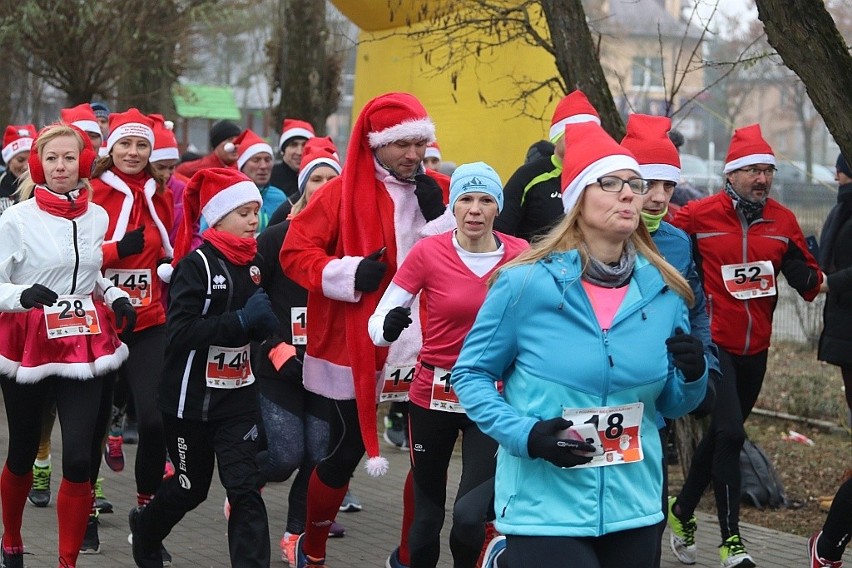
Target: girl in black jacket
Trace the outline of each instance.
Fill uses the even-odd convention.
[[[184,224],[176,242],[173,275],[169,264],[157,272],[171,283],[167,325],[168,345],[159,396],[169,452],[177,473],[161,486],[151,504],[133,509],[130,514],[134,561],[142,568],[161,566],[160,543],[185,514],[205,500],[213,475],[214,458],[218,463],[220,479],[226,490],[231,507],[228,529],[231,566],[269,567],[270,557],[267,514],[260,492],[260,475],[254,459],[257,451],[257,406],[255,381],[250,362],[250,341],[260,341],[279,327],[268,298],[263,289],[254,235],[262,199],[255,184],[239,171],[213,167],[195,173],[184,192]],[[191,224],[201,213],[210,228],[203,233],[204,244],[185,256],[192,234]]]

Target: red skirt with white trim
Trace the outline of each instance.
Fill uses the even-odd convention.
[[[82,380],[94,378],[118,369],[128,356],[128,348],[118,337],[114,328],[112,314],[103,301],[94,301],[101,333],[82,335],[71,335],[49,338],[43,309],[32,309],[25,312],[0,312],[0,373],[14,379],[19,383],[35,383],[51,375]]]

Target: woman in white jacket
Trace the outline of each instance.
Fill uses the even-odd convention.
[[[21,202],[7,209],[0,220],[0,378],[8,422],[9,442],[6,462],[0,477],[3,530],[0,565],[10,568],[23,567],[22,514],[32,480],[32,466],[38,448],[42,408],[50,390],[55,390],[58,414],[62,425],[63,475],[56,502],[59,530],[59,567],[74,567],[91,507],[90,465],[103,381],[127,358],[127,348],[118,337],[111,313],[126,332],[132,329],[136,317],[125,292],[113,286],[100,272],[102,257],[101,247],[107,226],[107,212],[90,201],[90,188],[87,177],[95,157],[88,137],[74,127],[56,123],[45,128],[36,139],[29,161],[29,173],[21,183]]]

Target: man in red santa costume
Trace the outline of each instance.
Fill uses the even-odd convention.
[[[419,303],[412,305],[412,324],[389,349],[374,346],[367,333],[367,321],[405,256],[417,240],[452,229],[454,218],[446,207],[449,178],[438,173],[425,171],[422,164],[427,144],[435,139],[435,127],[421,103],[408,93],[388,93],[371,100],[362,110],[354,126],[342,175],[326,184],[292,222],[279,257],[285,274],[308,290],[307,350],[304,363],[304,388],[331,399],[333,406],[330,437],[331,454],[316,466],[309,482],[307,527],[297,543],[297,567],[324,565],[328,530],[345,495],[351,475],[366,451],[368,458],[366,466],[369,475],[382,475],[388,470],[387,460],[380,456],[375,413],[379,393],[394,390],[414,365],[422,342]]]

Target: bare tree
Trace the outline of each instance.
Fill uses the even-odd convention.
[[[759,19],[763,22],[768,41],[781,57],[786,65],[800,77],[815,108],[823,118],[830,132],[845,155],[852,155],[852,114],[837,109],[848,109],[852,103],[852,56],[835,23],[822,0],[756,0]]]
[[[280,92],[280,101],[274,111],[273,121],[278,125],[286,117],[296,117],[311,123],[319,134],[324,134],[326,120],[336,109],[340,99],[340,83],[343,66],[344,52],[339,42],[339,36],[330,30],[327,20],[325,0],[278,0],[277,23],[267,49],[272,65],[273,89]]]

